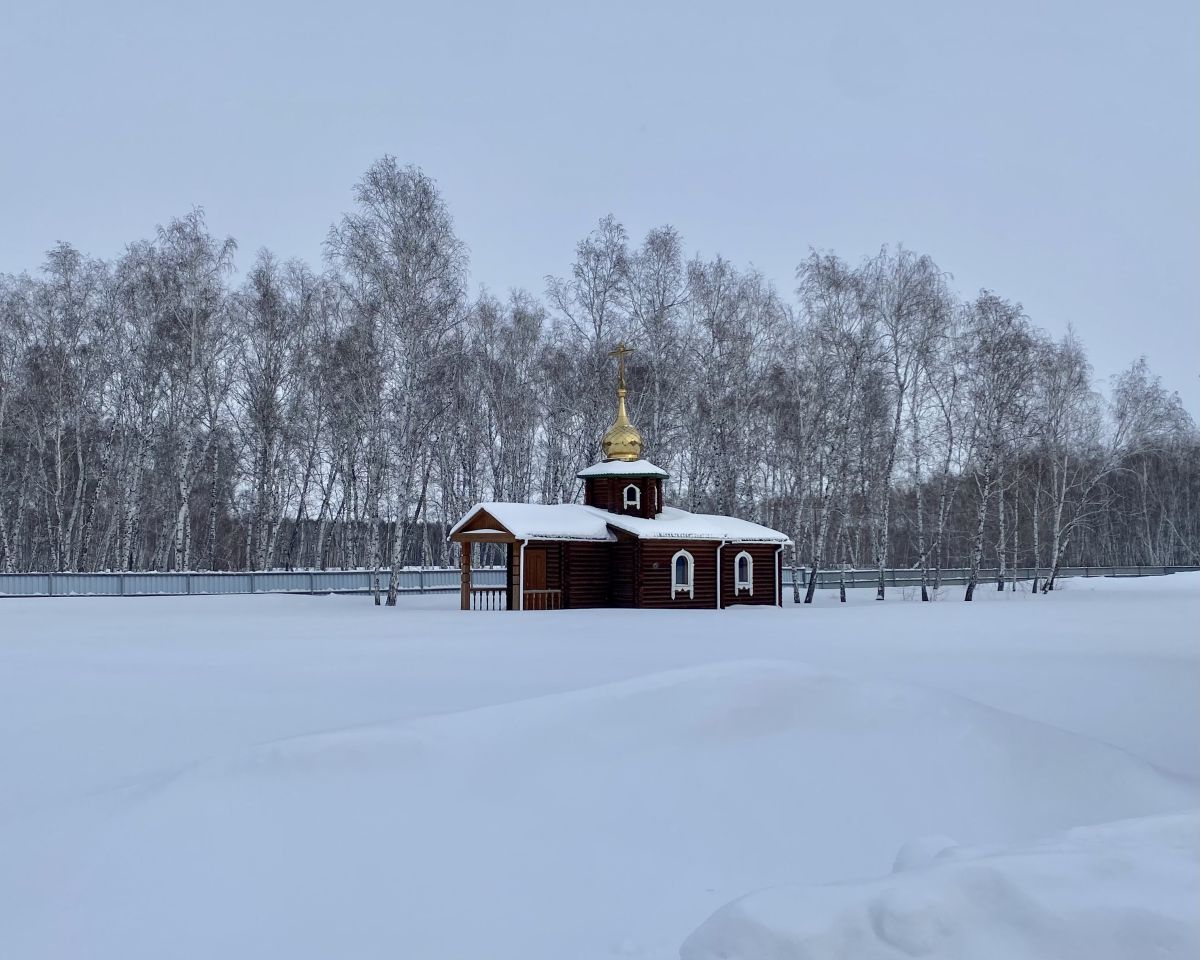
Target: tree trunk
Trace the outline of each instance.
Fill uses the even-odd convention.
[[[209,504],[207,523],[206,552],[208,559],[208,566],[210,570],[216,570],[216,556],[217,528],[219,509],[219,444],[214,442],[211,449]]]
[[[805,595],[804,604],[812,604],[815,594],[819,564],[824,552],[830,519],[830,511],[833,492],[833,487],[827,480],[823,480],[825,487],[822,497],[820,515],[816,534],[813,544],[810,573]]]
[[[928,579],[929,566],[927,553],[924,508],[924,492],[921,480],[922,476],[922,453],[919,418],[916,406],[918,396],[914,393],[914,406],[912,414],[913,446],[913,486],[915,494],[915,504],[918,544],[918,554],[920,569],[920,586],[922,602],[929,602]]]
[[[1012,525],[1013,545],[1011,571],[1011,592],[1016,592],[1017,586],[1019,563],[1019,492],[1014,491],[1013,502],[1013,521]]]
[[[427,462],[424,470],[418,499],[410,520],[400,519],[400,529],[397,536],[397,542],[393,555],[392,570],[387,599],[387,606],[396,606],[400,567],[403,562],[410,531],[419,523],[424,512],[434,459],[430,458]]]
[[[997,592],[1003,592],[1006,573],[1007,539],[1006,524],[1005,491],[1002,471],[998,484],[998,534],[997,557]]]
[[[964,598],[965,601],[972,601],[978,582],[978,577],[984,550],[984,537],[987,506],[991,491],[992,483],[990,475],[990,468],[985,468],[983,484],[979,486],[979,477],[975,476],[979,494],[974,541],[971,557],[971,565]]]
[[[148,444],[143,431],[139,431],[134,459],[134,465],[126,493],[124,528],[122,536],[123,569],[127,572],[133,569],[135,560],[134,547],[138,501]]]
[[[1064,532],[1063,517],[1065,506],[1067,482],[1067,471],[1065,461],[1061,468],[1056,459],[1053,464],[1052,479],[1055,501],[1052,528],[1052,553],[1050,571],[1043,585],[1043,593],[1053,591],[1063,548],[1063,539]]]
[[[1041,491],[1041,468],[1039,465],[1034,495],[1032,514],[1032,546],[1033,576],[1032,591],[1035,597],[1038,593],[1041,568],[1040,563],[1040,513]]]

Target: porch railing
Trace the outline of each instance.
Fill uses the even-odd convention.
[[[557,610],[562,609],[562,589],[535,589],[524,591],[524,599],[523,610]]]
[[[500,587],[489,586],[485,587],[471,587],[471,609],[480,610],[503,610],[507,608],[506,600],[507,594],[507,587]]]

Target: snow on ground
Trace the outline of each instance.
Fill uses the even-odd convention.
[[[859,590],[843,608],[827,593],[811,608],[702,611],[457,612],[455,596],[403,597],[400,610],[377,609],[361,596],[0,600],[0,956],[28,958],[519,958],[677,957],[690,932],[688,959],[723,955],[824,957],[840,953],[744,951],[757,938],[802,930],[818,946],[878,915],[918,932],[994,924],[1000,943],[1069,943],[1073,927],[1044,920],[1065,903],[1081,918],[1122,904],[1138,911],[1135,884],[1188,897],[1200,892],[1196,874],[1164,856],[1104,853],[1131,830],[1152,850],[1195,828],[1171,814],[1200,807],[1200,577],[1074,581],[1049,598],[983,592],[980,603],[877,601]],[[1120,929],[1126,946],[1105,956],[1188,956],[1200,919],[1180,930],[1170,902]],[[1115,827],[1030,847],[1074,827],[1167,815],[1162,827]],[[1034,951],[973,952],[951,937],[932,956],[1039,956]],[[974,849],[934,859],[937,834]],[[908,870],[889,878],[899,848]],[[1049,850],[1044,870],[1028,857]]]
[[[968,851],[944,841],[927,846],[927,855],[905,860],[905,848],[892,876],[866,883],[804,888],[780,888],[756,894],[723,908],[688,939],[682,951],[683,960],[894,960],[898,957],[926,957],[932,960],[1010,959],[1045,960],[1200,956],[1200,925],[1196,919],[1196,895],[1200,877],[1200,814],[1193,812],[1075,829],[1060,838],[1013,851]]]

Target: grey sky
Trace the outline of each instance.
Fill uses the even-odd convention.
[[[390,2],[153,3],[5,0],[0,33],[0,272],[32,269],[57,239],[107,258],[172,215],[203,205],[213,230],[237,237],[244,266],[259,246],[317,262],[328,226],[349,205],[351,186],[372,159],[388,152],[437,178],[471,252],[473,280],[498,290],[520,285],[542,293],[544,274],[565,272],[575,244],[605,213],[613,212],[637,239],[649,226],[670,222],[690,249],[753,264],[790,293],[794,266],[811,245],[855,259],[895,240],[934,256],[965,294],[985,285],[1023,303],[1034,322],[1057,333],[1072,322],[1086,341],[1099,376],[1109,376],[1141,352],[1200,415],[1200,6],[1191,0],[1162,3],[663,3],[426,4],[416,7]]]

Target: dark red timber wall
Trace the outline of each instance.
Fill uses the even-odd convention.
[[[606,542],[571,541],[563,544],[563,556],[562,571],[564,587],[563,606],[571,608],[604,607],[610,604],[611,585],[610,574],[612,563],[611,556],[613,544]]]
[[[664,540],[643,540],[640,544],[640,558],[641,578],[638,606],[650,608],[680,609],[697,608],[716,608],[716,557],[717,541]],[[688,598],[685,594],[672,598],[671,560],[679,549],[686,549],[694,557],[694,597]]]
[[[585,479],[584,500],[585,504],[616,513],[651,519],[661,511],[662,501],[662,479],[651,477],[590,477]],[[641,492],[641,508],[625,508],[623,498],[625,488],[631,484],[637,486]]]
[[[636,538],[626,535],[619,535],[618,541],[611,546],[611,604],[615,607],[633,607],[637,605],[638,561],[641,545]]]
[[[527,543],[524,554],[525,574],[525,589],[562,589],[562,567],[563,543],[556,541],[544,541],[532,540]],[[540,552],[544,554],[545,584],[541,585],[535,584],[529,571],[539,563],[531,558],[531,554]]]
[[[617,542],[555,541],[530,541],[526,549],[526,569],[533,565],[528,561],[531,551],[543,551],[546,557],[546,589],[562,589],[562,608],[614,607],[643,607],[669,609],[715,609],[717,541],[643,540],[618,532]],[[781,572],[775,544],[724,544],[721,548],[721,606],[738,604],[775,605]],[[694,597],[672,597],[671,560],[681,548],[691,553],[695,563]],[[744,548],[753,558],[753,595],[735,594],[735,558]],[[526,588],[534,586],[527,579]],[[514,594],[517,584],[511,583]],[[516,571],[509,565],[514,578]]]
[[[737,604],[773,605],[777,602],[777,588],[780,584],[781,568],[777,559],[777,545],[757,543],[743,544],[727,543],[721,549],[721,584],[722,606]],[[753,562],[752,581],[754,594],[735,593],[735,557],[744,550],[749,553]]]

